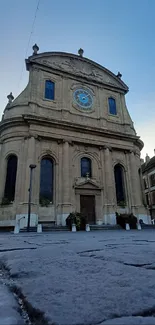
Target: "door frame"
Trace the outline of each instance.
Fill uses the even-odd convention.
[[[94,197],[94,219],[92,224],[96,224],[96,195],[91,193],[87,194],[89,193],[81,193],[80,196],[80,214],[81,212],[81,197],[84,196],[90,197]]]

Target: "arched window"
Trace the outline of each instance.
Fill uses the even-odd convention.
[[[118,165],[115,165],[114,169],[115,183],[116,192],[117,204],[120,205],[125,205],[125,196],[124,179],[124,172],[123,168],[120,164],[116,164]]]
[[[54,100],[55,86],[54,82],[50,81],[51,80],[46,80],[45,83],[45,98],[50,100]]]
[[[54,188],[53,179],[53,168],[54,164],[52,159],[44,157],[41,161],[40,181],[40,201],[45,200],[49,200],[51,203],[53,200],[53,186]]]
[[[7,162],[7,168],[6,179],[5,186],[4,197],[10,201],[14,201],[15,193],[16,178],[17,170],[17,157],[14,155],[10,155]]]
[[[114,98],[110,97],[111,98],[108,98],[109,112],[109,114],[116,115],[117,115],[116,104],[116,102]]]
[[[82,157],[84,158],[81,158],[81,177],[86,177],[88,175],[90,177],[92,176],[91,159],[86,157]]]

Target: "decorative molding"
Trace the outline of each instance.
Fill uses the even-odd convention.
[[[105,150],[108,149],[111,153],[112,151],[112,147],[109,145],[107,144],[103,146],[103,149]]]
[[[58,160],[57,156],[54,152],[49,149],[45,149],[38,157],[38,161],[39,163],[42,159],[43,158],[46,156],[49,156],[54,159],[56,164],[58,164]]]
[[[130,152],[128,153],[132,154],[133,152],[134,156],[136,154],[136,150],[134,149],[132,149],[128,151]]]
[[[69,140],[68,142],[70,146],[74,146],[74,142]]]

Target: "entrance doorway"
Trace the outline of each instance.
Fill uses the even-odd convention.
[[[87,218],[87,223],[91,224],[95,224],[95,196],[93,195],[80,195],[80,210],[81,214]]]

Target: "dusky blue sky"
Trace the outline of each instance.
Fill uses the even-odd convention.
[[[28,47],[28,42],[32,28],[33,21],[38,2],[38,0],[0,0],[0,74],[1,78],[0,97],[0,113],[2,114],[4,108],[7,103],[7,95],[11,90],[15,98],[25,87],[28,80],[28,72],[26,71],[24,61],[26,56],[32,55],[32,47],[35,42],[40,46],[40,52],[49,51],[60,51],[76,53],[81,46],[84,50],[84,56],[104,66],[116,74],[119,70],[123,75],[122,79],[129,87],[129,92],[126,96],[127,106],[130,114],[134,122],[136,130],[145,144],[144,148],[142,152],[142,158],[147,153],[153,157],[155,145],[154,141],[155,135],[155,83],[154,79],[155,71],[155,42],[154,38],[155,28],[155,0],[40,0],[39,7],[34,28],[30,42]]]

